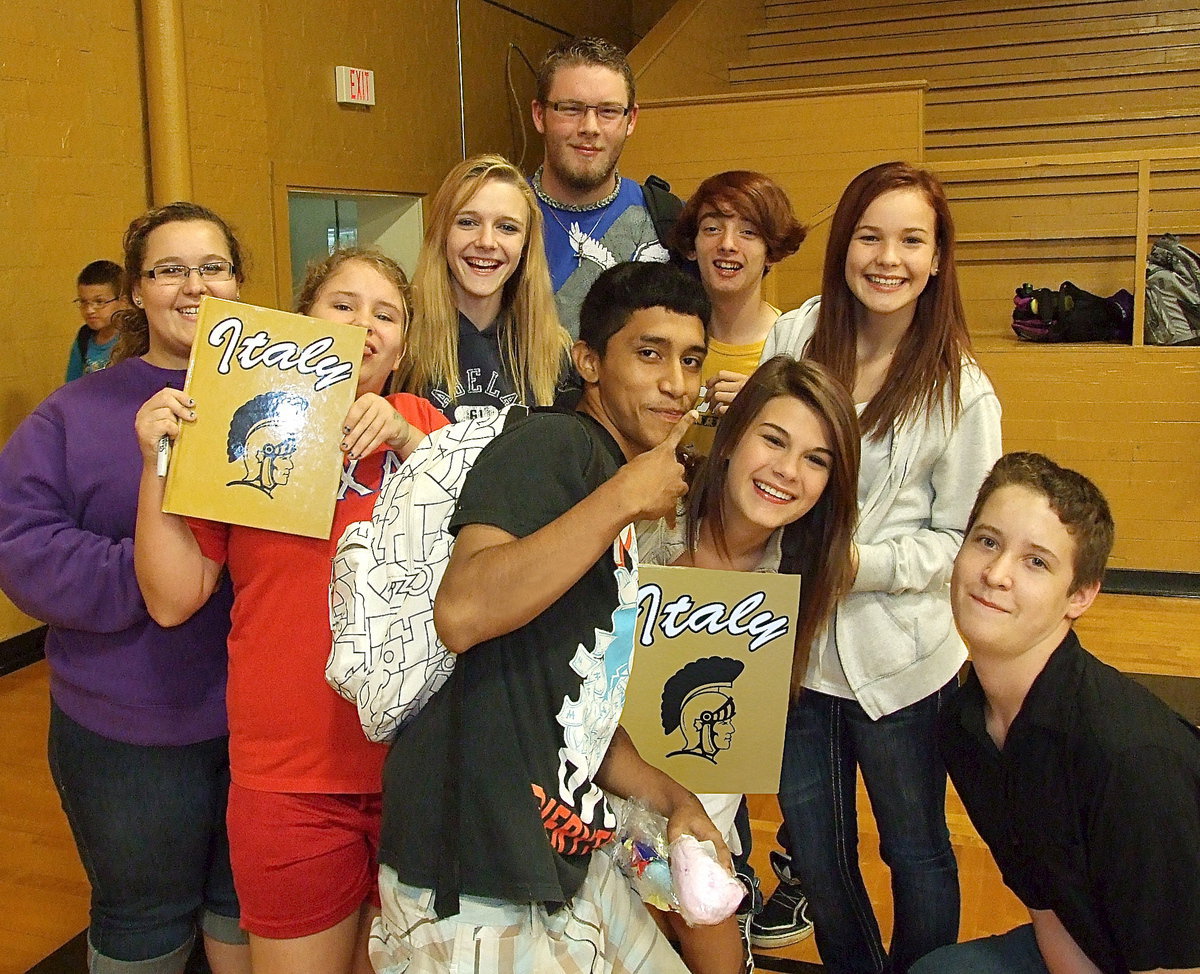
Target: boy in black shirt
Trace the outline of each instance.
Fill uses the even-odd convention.
[[[1012,453],[1000,459],[980,489],[952,575],[954,617],[973,658],[972,674],[941,715],[940,746],[951,777],[976,828],[990,848],[1006,883],[1029,909],[1032,922],[1007,934],[940,948],[913,965],[911,974],[1015,972],[1019,974],[1127,974],[1131,971],[1195,971],[1200,968],[1200,733],[1141,687],[1084,651],[1071,628],[1097,595],[1114,535],[1107,503],[1092,482],[1036,453]]]
[[[636,601],[636,541],[631,522],[666,516],[686,489],[675,449],[693,419],[710,307],[698,283],[667,264],[622,264],[603,273],[584,303],[582,334],[572,353],[585,387],[576,413],[537,413],[487,446],[467,478],[451,526],[457,541],[435,602],[434,621],[446,647],[459,655],[453,677],[397,740],[385,766],[384,826],[380,853],[383,912],[372,940],[372,958],[378,970],[438,971],[471,956],[475,971],[685,971],[607,855],[595,855],[617,824],[601,789],[641,799],[668,818],[669,837],[686,832],[715,842],[727,866],[728,852],[695,796],[643,761],[618,723],[631,661]]]

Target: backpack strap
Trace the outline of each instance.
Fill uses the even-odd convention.
[[[651,173],[642,186],[647,208],[659,240],[666,246],[671,232],[683,208],[683,201],[672,193],[669,181]]]
[[[76,336],[75,342],[79,353],[82,371],[86,374],[87,368],[87,351],[90,341],[90,329],[86,324],[81,326]]]
[[[461,827],[460,814],[460,794],[458,770],[461,764],[461,744],[463,700],[463,678],[461,666],[454,666],[447,689],[450,695],[449,716],[450,732],[447,736],[446,761],[447,772],[444,779],[442,844],[438,854],[438,864],[433,903],[435,914],[440,920],[460,913],[460,872],[458,840]]]
[[[672,263],[698,278],[699,274],[696,262],[679,253],[670,245],[671,233],[684,207],[683,201],[671,191],[670,183],[658,175],[650,174],[642,186],[647,210],[660,243],[670,252]]]

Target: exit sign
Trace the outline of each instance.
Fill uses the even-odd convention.
[[[372,70],[345,66],[335,66],[336,100],[340,103],[375,105],[374,73]]]

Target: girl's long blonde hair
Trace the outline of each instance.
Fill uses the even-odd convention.
[[[518,188],[528,209],[527,233],[519,266],[504,286],[499,325],[500,351],[518,394],[532,397],[537,405],[551,404],[571,339],[559,322],[545,254],[541,212],[530,186],[518,169],[501,156],[489,154],[469,158],[451,169],[435,195],[413,281],[413,319],[409,333],[407,361],[400,379],[402,389],[420,396],[443,383],[453,401],[459,382],[458,351],[458,315],[444,248],[455,217],[487,181],[496,180]]]

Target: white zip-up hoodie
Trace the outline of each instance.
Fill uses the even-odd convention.
[[[894,425],[888,469],[881,481],[870,484],[855,535],[860,567],[851,592],[837,605],[832,621],[837,649],[847,681],[864,710],[876,720],[928,696],[951,679],[966,659],[966,649],[954,626],[949,598],[951,571],[978,488],[1001,452],[1001,406],[987,377],[973,360],[963,359],[960,383],[960,412],[951,424],[947,409]],[[816,325],[820,299],[816,296],[778,319],[764,346],[762,361],[781,353],[801,358]],[[812,652],[808,682],[819,654]],[[827,638],[824,630],[815,637],[818,642]]]

